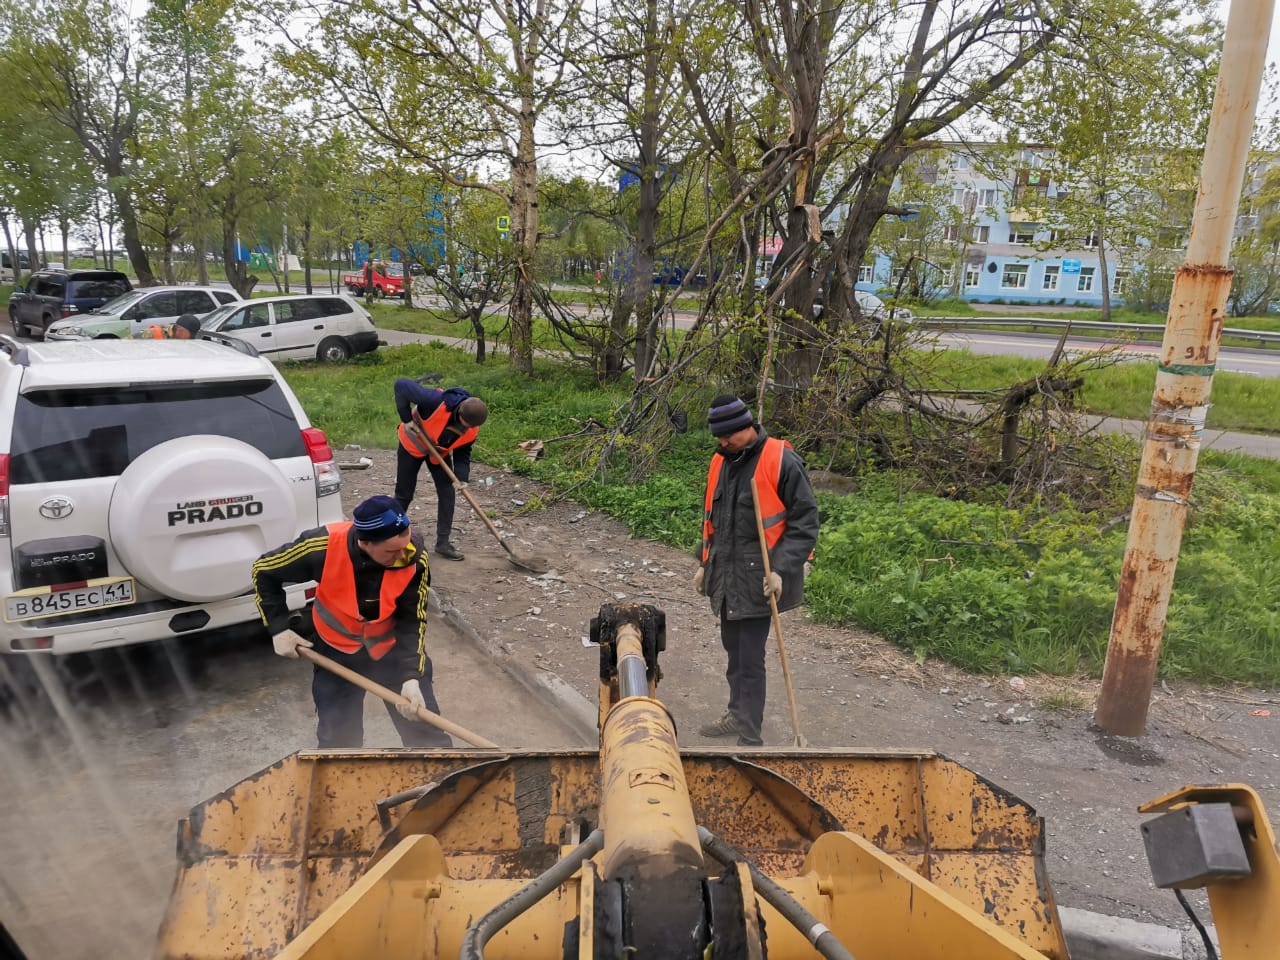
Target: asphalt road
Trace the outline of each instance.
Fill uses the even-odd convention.
[[[176,872],[176,823],[191,807],[298,749],[314,747],[314,718],[309,689],[311,667],[275,656],[264,633],[211,636],[190,646],[145,645],[62,659],[48,691],[22,710],[0,710],[0,916],[30,960],[144,957],[151,953]],[[533,748],[580,745],[580,739],[537,699],[433,611],[429,630],[440,708],[450,719],[504,746]],[[401,746],[381,702],[365,697],[366,746]]]
[[[1046,360],[1057,345],[1057,335],[1032,333],[1010,333],[994,331],[936,331],[938,343],[945,347],[960,347],[981,355],[1007,355]],[[1280,351],[1232,347],[1220,349],[1216,370],[1223,372],[1245,373],[1265,377],[1280,376]],[[1091,353],[1121,345],[1127,355],[1154,360],[1159,356],[1160,344],[1153,342],[1119,342],[1092,338],[1072,337],[1067,340],[1067,350],[1073,354]]]

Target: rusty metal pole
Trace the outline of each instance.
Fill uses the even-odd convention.
[[[1143,735],[1204,424],[1232,275],[1228,263],[1265,60],[1274,0],[1232,0],[1186,259],[1175,279],[1144,444],[1095,722],[1105,732],[1128,736]]]

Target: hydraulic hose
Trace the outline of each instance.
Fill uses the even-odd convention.
[[[483,947],[502,928],[571,878],[583,864],[603,848],[604,835],[602,830],[596,829],[575,849],[530,883],[497,905],[467,930],[459,956],[460,960],[483,960]]]
[[[811,942],[815,949],[827,960],[854,960],[853,955],[838,941],[833,933],[783,888],[745,859],[739,851],[700,825],[696,828],[703,849],[724,865],[740,862],[747,864],[755,891]]]

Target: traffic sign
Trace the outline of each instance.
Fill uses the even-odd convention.
[[[511,219],[509,215],[501,215],[497,217],[497,230],[501,233],[506,233],[510,231],[510,223]]]

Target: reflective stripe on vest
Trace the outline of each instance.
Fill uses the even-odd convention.
[[[345,522],[327,525],[329,536],[323,570],[316,592],[313,610],[313,624],[320,637],[340,652],[353,653],[365,646],[374,660],[381,659],[395,645],[394,616],[396,601],[412,581],[417,564],[384,569],[381,582],[378,620],[365,620],[360,615],[356,591],[354,566],[347,546],[348,532],[353,524]]]
[[[771,437],[766,439],[757,461],[754,473],[759,497],[767,547],[771,551],[783,535],[786,528],[786,509],[778,494],[778,486],[784,449],[790,449],[791,445],[785,441]],[[725,459],[721,453],[715,453],[712,458],[709,469],[704,504],[704,516],[701,561],[704,566],[708,562],[714,529],[711,518],[715,492]]]
[[[474,441],[479,431],[477,427],[470,427],[452,443],[446,446],[440,443],[439,438],[445,431],[452,413],[442,402],[428,419],[422,421],[429,439],[442,454],[446,454],[454,448]],[[398,429],[400,442],[408,452],[419,459],[428,458],[428,452],[409,428],[409,424],[401,423]],[[429,462],[436,463],[440,462],[432,455]]]

